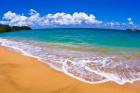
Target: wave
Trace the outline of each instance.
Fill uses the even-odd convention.
[[[48,45],[38,42],[34,41],[9,39],[4,38],[0,38],[0,42],[1,46],[3,46],[11,48],[15,50],[16,51],[18,51],[27,56],[30,56],[38,59],[38,60],[47,64],[51,67],[59,71],[63,72],[68,75],[74,78],[87,83],[92,84],[97,84],[110,81],[113,81],[119,84],[132,83],[135,81],[140,80],[140,69],[139,56],[136,57],[132,59],[127,57],[109,56],[105,56],[90,54],[89,55],[87,54],[84,55],[85,52],[81,52],[69,50],[62,49],[59,47],[54,47],[52,44],[53,48]]]

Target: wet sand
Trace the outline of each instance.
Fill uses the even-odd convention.
[[[140,93],[140,81],[136,82],[132,84],[119,85],[113,82],[107,82],[107,83],[92,85],[94,84],[87,84],[75,79],[68,76],[61,72],[54,70],[47,65],[43,63],[42,63],[35,59],[30,57],[24,56],[19,53],[13,51],[3,47],[0,47],[0,93]]]

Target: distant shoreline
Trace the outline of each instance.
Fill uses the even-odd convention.
[[[89,29],[96,30],[108,30],[119,31],[123,31],[136,32],[140,32],[140,30],[134,28],[120,29],[104,28],[87,28],[89,27],[85,28],[81,28],[83,27],[79,28],[77,28],[71,27],[73,28],[66,27],[62,28],[64,27],[56,27],[52,28],[54,27],[42,28],[38,28],[34,29],[28,26],[12,26],[1,24],[0,25],[0,32],[10,32],[24,30],[39,30],[52,29],[87,29],[91,30]]]
[[[117,29],[105,28],[59,28],[55,27],[57,28],[42,28],[38,29],[40,28],[32,29],[33,30],[39,30],[52,29],[87,29],[91,30],[89,29],[94,30],[109,30],[118,31],[122,31],[133,32],[133,30],[138,30],[135,32],[140,32],[140,30],[136,29]]]
[[[3,32],[10,32],[24,30],[30,30],[32,29],[28,26],[12,26],[0,24],[0,30],[1,34]]]

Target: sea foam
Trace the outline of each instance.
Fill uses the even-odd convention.
[[[84,55],[80,56],[81,52],[82,53],[84,52],[69,51],[64,50],[58,47],[59,48],[50,48],[38,42],[33,41],[19,40],[14,40],[2,38],[0,38],[0,42],[1,46],[9,47],[10,48],[20,52],[24,55],[29,56],[36,58],[42,62],[43,62],[49,65],[49,66],[70,76],[81,81],[91,84],[96,84],[105,82],[109,81],[113,81],[119,84],[132,83],[137,80],[140,80],[140,64],[136,65],[133,63],[139,63],[139,57],[138,57],[133,60],[128,60],[124,58],[120,58],[119,60],[116,56],[100,56],[94,55],[86,56]]]

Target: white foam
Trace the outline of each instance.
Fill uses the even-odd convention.
[[[100,69],[92,69],[87,66],[87,64],[91,62],[90,57],[89,59],[79,58],[70,59],[65,57],[60,56],[52,54],[50,53],[52,52],[48,52],[49,50],[46,51],[45,49],[37,45],[39,44],[32,45],[32,43],[31,42],[10,40],[8,39],[0,38],[0,42],[1,46],[3,46],[14,49],[16,51],[18,51],[22,53],[23,55],[32,57],[37,59],[42,62],[46,63],[51,67],[59,71],[63,72],[68,75],[78,80],[91,84],[95,84],[102,83],[110,81],[113,81],[121,85],[125,84],[126,83],[133,83],[135,81],[140,80],[140,72],[134,73],[135,72],[130,72],[133,78],[131,80],[127,79],[122,78],[124,77],[118,76],[115,72],[114,74],[99,70]],[[73,74],[68,72],[69,66],[68,68],[67,63],[68,61],[72,63],[75,66],[80,66],[76,69],[78,70],[82,68],[88,71],[98,75],[101,77],[104,77],[105,79],[98,81],[90,81],[86,80],[81,77],[78,77]],[[114,68],[119,65],[122,65],[122,63],[113,63],[111,59],[111,57],[102,57],[94,56],[92,61],[98,65],[96,66],[106,67]],[[52,63],[51,62],[52,60],[55,63],[62,65],[63,66],[58,67]],[[48,59],[50,62],[51,63],[48,63]],[[81,74],[83,73],[82,71]]]
[[[69,72],[65,69],[68,67],[65,67],[67,62],[72,62],[75,66],[76,63],[72,61],[67,59],[63,64],[63,68],[62,68],[65,74],[69,75],[69,76],[81,81],[86,82],[84,83],[95,84],[103,83],[109,81],[108,79],[105,79],[101,81],[95,81],[97,82],[93,81],[95,82],[89,81],[88,81],[79,77],[77,77],[74,75],[70,73],[67,73]]]

